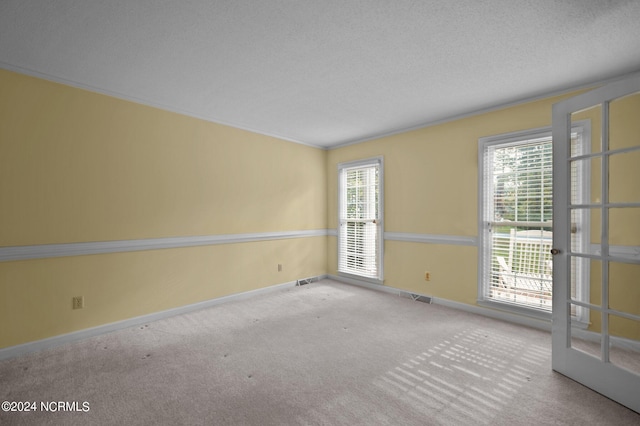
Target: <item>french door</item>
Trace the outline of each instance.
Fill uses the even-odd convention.
[[[555,104],[553,108],[553,271],[553,327],[552,331],[553,353],[553,369],[640,413],[640,73]],[[586,154],[575,149],[571,141],[571,125],[582,120],[591,120],[592,149]],[[577,264],[586,262],[589,272],[576,278],[590,280],[589,294],[583,298],[572,297],[571,284]],[[586,218],[590,233],[590,243],[578,245],[572,242],[572,229],[580,218]],[[584,197],[576,197],[575,192],[584,187],[575,174],[576,169],[589,171],[589,193]],[[588,325],[581,327],[571,318],[576,309],[587,313]]]

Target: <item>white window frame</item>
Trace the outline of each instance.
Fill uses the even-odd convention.
[[[338,275],[343,277],[366,281],[378,284],[382,284],[384,279],[384,255],[384,162],[382,156],[370,158],[338,164],[338,263]],[[346,170],[369,166],[374,166],[378,167],[378,204],[377,208],[378,216],[375,220],[376,228],[376,267],[377,273],[375,277],[371,276],[362,276],[356,272],[342,266],[341,260],[346,254],[343,249],[343,244],[346,231],[345,220],[346,222]]]
[[[497,145],[514,146],[527,141],[543,138],[551,137],[551,127],[545,127],[480,138],[478,144],[478,230],[479,234],[478,257],[478,304],[492,308],[544,319],[551,319],[551,312],[526,306],[488,298],[490,282],[488,278],[491,268],[490,249],[492,242],[489,230],[488,219],[485,215],[486,196],[492,196],[487,191],[485,176],[486,165],[485,160],[486,150]],[[590,286],[589,266],[584,262],[576,268],[576,298],[588,302]],[[573,123],[571,132],[579,134],[580,144],[577,148],[581,154],[588,154],[591,150],[591,128],[589,119]],[[588,199],[590,195],[590,171],[586,164],[583,169],[578,170],[580,183],[576,189],[576,196],[580,199]],[[590,245],[590,230],[588,212],[585,212],[583,217],[579,218],[580,222],[585,225],[581,231],[579,243],[584,251],[588,252]],[[583,327],[587,327],[589,315],[588,309],[579,307],[574,318],[574,324]]]

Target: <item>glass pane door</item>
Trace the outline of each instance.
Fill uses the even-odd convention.
[[[635,76],[569,99],[554,105],[553,116],[554,159],[553,315],[553,369],[635,410],[640,412],[640,289],[640,114],[640,76]],[[577,151],[571,141],[570,129],[577,121],[591,122],[592,142],[589,152]],[[578,244],[573,236],[576,218],[580,218],[587,229],[588,241]],[[577,297],[572,281],[583,282],[584,297]],[[577,264],[586,265],[586,273],[578,273]],[[575,171],[580,169],[586,172],[586,178],[579,178]],[[576,321],[575,312],[581,312],[582,324]]]

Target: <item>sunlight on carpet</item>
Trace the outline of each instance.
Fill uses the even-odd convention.
[[[502,410],[507,410],[515,395],[525,390],[528,383],[535,379],[535,370],[548,363],[551,354],[547,348],[532,344],[497,333],[493,330],[471,329],[459,333],[429,348],[379,377],[373,382],[378,386],[415,409],[432,416],[436,413],[452,422],[464,420],[468,422],[474,421],[480,424],[489,424]]]

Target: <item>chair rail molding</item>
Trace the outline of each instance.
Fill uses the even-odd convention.
[[[71,243],[0,247],[0,262],[71,256],[163,249],[212,245],[242,243],[296,238],[319,237],[328,235],[328,229],[316,229],[314,230],[302,230],[237,234],[227,234],[200,236],[187,236],[145,239]]]
[[[478,242],[477,237],[471,236],[444,235],[442,234],[424,234],[410,233],[388,232],[384,232],[384,240],[396,241],[415,242],[419,243],[436,244],[458,245],[471,246],[477,246]]]

